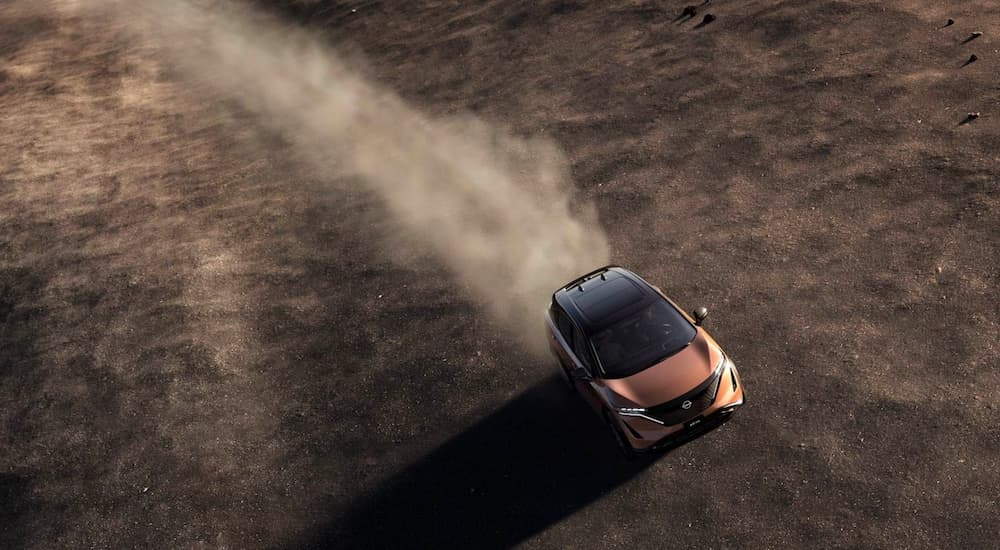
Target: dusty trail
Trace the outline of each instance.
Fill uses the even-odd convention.
[[[555,144],[539,139],[521,139],[468,116],[434,120],[350,67],[315,34],[289,29],[287,25],[231,2],[200,3],[150,0],[139,2],[108,2],[108,11],[171,67],[176,68],[183,80],[223,99],[236,101],[293,144],[295,154],[322,176],[350,174],[381,198],[406,239],[395,238],[395,247],[429,246],[468,290],[469,297],[480,302],[509,330],[542,355],[546,347],[534,325],[523,323],[525,317],[536,315],[557,285],[609,261],[608,243],[591,207],[572,196],[565,160]]]

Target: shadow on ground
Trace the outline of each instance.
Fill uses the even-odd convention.
[[[36,339],[40,323],[46,313],[44,308],[38,305],[38,297],[47,282],[30,269],[12,268],[0,265],[0,424],[19,431],[16,436],[23,437],[23,425],[27,412],[11,404],[9,396],[16,395],[10,381],[21,382],[21,391],[33,391],[38,384],[38,347]],[[20,469],[7,457],[6,449],[0,456],[0,548],[21,548],[28,534],[27,524],[30,507],[32,476],[5,470]],[[16,445],[20,442],[13,434],[2,439],[5,445]],[[6,242],[0,241],[0,251],[4,250]]]
[[[649,467],[663,452],[628,462],[620,456],[600,419],[554,375],[531,388],[390,480],[384,485],[293,547],[381,548],[422,547],[506,548],[521,542],[611,491]]]
[[[14,474],[6,473],[0,473],[0,547],[7,548],[18,548],[22,546],[26,535],[25,516],[28,510],[31,483],[29,478]]]

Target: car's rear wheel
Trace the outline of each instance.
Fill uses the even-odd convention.
[[[609,411],[604,411],[604,417],[605,421],[613,435],[620,453],[628,460],[634,460],[638,455],[637,451],[633,448],[625,434],[614,420]]]

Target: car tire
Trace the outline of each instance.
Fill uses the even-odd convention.
[[[605,421],[612,433],[619,451],[622,456],[627,460],[633,460],[638,457],[638,453],[630,444],[627,437],[612,417],[610,412],[605,411],[604,416]]]

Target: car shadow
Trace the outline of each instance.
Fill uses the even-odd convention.
[[[0,476],[0,548],[18,548],[23,547],[27,533],[27,516],[30,506],[31,484],[30,478],[15,474],[3,472]]]
[[[517,544],[603,496],[643,471],[661,456],[685,442],[679,442],[658,453],[629,461],[620,456],[603,422],[554,375],[531,388],[389,480],[385,485],[353,504],[349,510],[307,534],[292,546],[312,548],[379,548],[422,547],[503,548]]]

